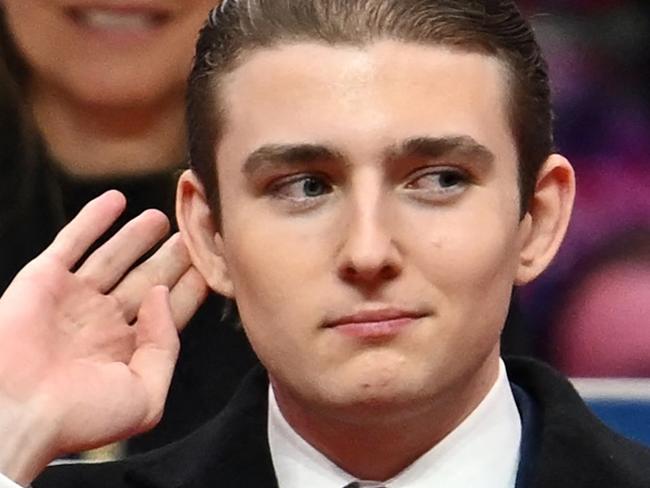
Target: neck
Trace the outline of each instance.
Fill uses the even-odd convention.
[[[274,386],[277,401],[283,416],[298,434],[320,452],[345,471],[358,479],[385,481],[396,476],[442,440],[452,431],[480,404],[498,379],[498,352],[496,358],[492,358],[483,365],[480,372],[460,388],[445,391],[419,405],[403,405],[385,410],[374,405],[370,408],[373,412],[357,412],[361,422],[354,422],[354,415],[327,414],[312,408],[301,408],[279,389]]]
[[[161,172],[172,169],[181,163],[185,155],[184,101],[181,93],[164,102],[135,106],[118,106],[96,105],[73,100],[60,91],[49,89],[35,89],[31,91],[30,101],[36,125],[44,138],[50,153],[64,171],[72,176],[85,178],[127,177]]]

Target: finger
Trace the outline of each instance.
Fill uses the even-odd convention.
[[[166,235],[169,229],[169,221],[163,213],[157,210],[149,209],[128,223],[107,242],[94,252],[93,252],[75,274],[101,292],[105,292],[111,289],[137,260],[148,251]]]
[[[136,316],[143,299],[153,286],[162,285],[172,288],[191,266],[189,254],[179,234],[173,234],[154,255],[128,274],[111,293],[123,306],[123,313],[127,321],[131,322]]]
[[[178,334],[174,325],[169,302],[169,292],[167,288],[159,286],[152,289],[146,296],[138,315],[138,320],[135,326],[136,330],[136,349],[129,364],[131,371],[139,377],[146,392],[149,406],[147,415],[144,421],[144,428],[150,427],[158,421],[161,416],[179,350],[179,341]]]
[[[192,266],[180,279],[176,285],[172,288],[170,295],[171,309],[174,322],[178,331],[182,330],[196,312],[208,295],[208,288],[206,283],[201,274]]]
[[[68,269],[72,268],[88,249],[103,233],[107,231],[124,209],[126,205],[126,199],[119,191],[111,190],[86,204],[70,223],[62,229],[44,253],[59,258]]]

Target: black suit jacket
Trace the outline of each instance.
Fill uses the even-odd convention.
[[[34,483],[34,488],[122,488],[232,488],[236,487],[277,488],[267,440],[267,395],[268,381],[265,373],[260,367],[249,375],[231,402],[221,414],[189,436],[164,448],[118,462],[94,465],[72,465],[48,468]],[[572,387],[565,379],[545,365],[529,360],[507,360],[507,368],[523,421],[522,453],[517,488],[650,488],[650,451],[612,432],[593,416]]]

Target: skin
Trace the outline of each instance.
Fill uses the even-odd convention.
[[[574,195],[573,171],[562,156],[551,155],[540,172],[532,206],[522,220],[519,214],[516,148],[507,122],[505,69],[497,59],[482,55],[384,40],[361,48],[299,43],[253,52],[223,80],[221,97],[225,104],[225,130],[216,153],[223,218],[220,232],[214,227],[201,185],[190,172],[179,181],[178,219],[193,261],[213,289],[236,299],[242,322],[255,351],[267,369],[283,415],[304,438],[348,472],[362,479],[385,480],[395,475],[457,426],[478,404],[496,380],[499,354],[498,338],[505,319],[512,286],[530,281],[548,265],[565,232]],[[342,317],[368,310],[392,310],[407,315],[390,334],[371,325],[372,334],[351,335],[338,323]],[[414,151],[412,139],[427,140]]]
[[[0,430],[5,440],[0,448],[0,472],[26,487],[53,458],[67,452],[76,452],[130,436],[154,427],[161,415],[179,347],[177,329],[184,327],[207,293],[205,283],[191,264],[185,247],[178,235],[173,236],[148,260],[124,275],[137,259],[168,232],[168,219],[158,211],[147,211],[131,222],[84,261],[78,262],[89,247],[115,220],[125,206],[125,198],[114,190],[89,203],[44,252],[22,270],[0,298]]]
[[[184,88],[192,57],[196,35],[211,8],[217,3],[213,0],[133,0],[129,2],[74,0],[0,0],[17,47],[30,69],[26,93],[37,124],[52,153],[65,170],[77,176],[96,177],[110,174],[131,175],[167,169],[182,163],[185,155],[184,108]],[[168,17],[165,23],[154,29],[129,32],[95,29],[74,22],[69,8],[84,8],[91,6],[140,8],[164,12]]]

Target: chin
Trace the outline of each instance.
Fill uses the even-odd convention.
[[[427,393],[428,389],[423,381],[410,375],[402,374],[397,374],[393,371],[389,372],[385,371],[376,371],[372,374],[356,375],[351,374],[341,377],[322,393],[323,398],[329,398],[342,407],[354,408],[358,407],[378,409],[400,409],[409,404],[422,401],[428,397]]]
[[[360,391],[351,391],[346,394],[340,394],[334,398],[330,397],[329,410],[341,419],[356,425],[383,423],[407,418],[418,412],[429,407],[431,403],[430,397],[421,389],[412,390],[407,388],[397,388],[391,389],[384,388],[380,389],[364,389]],[[372,411],[372,415],[367,414]]]
[[[84,104],[109,107],[114,106],[123,106],[133,108],[154,104],[162,104],[177,99],[182,103],[184,91],[184,80],[179,80],[174,83],[162,83],[150,76],[138,76],[136,71],[121,76],[117,73],[101,71],[97,72],[83,73],[66,83],[70,92]]]

